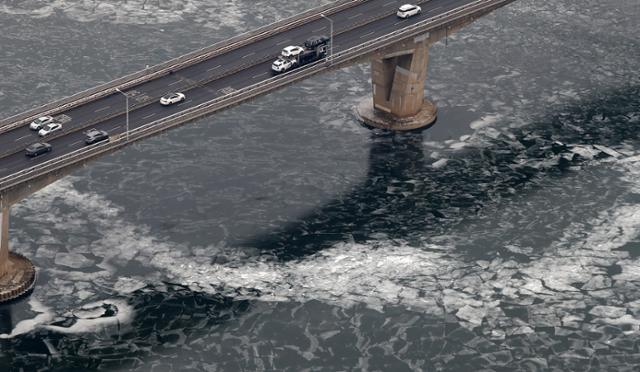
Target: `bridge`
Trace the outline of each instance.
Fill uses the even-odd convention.
[[[341,0],[274,23],[87,90],[0,121],[0,302],[12,300],[30,291],[35,283],[36,269],[27,258],[9,250],[9,219],[11,206],[33,193],[78,169],[92,160],[115,151],[127,145],[198,118],[243,102],[320,73],[367,61],[371,63],[372,97],[363,101],[355,110],[365,125],[393,130],[411,130],[429,125],[435,121],[437,112],[436,106],[424,97],[429,47],[477,19],[515,0],[424,0],[416,2],[422,9],[421,14],[405,19],[398,18],[395,11],[407,0]],[[271,64],[285,45],[300,45],[313,34],[330,36],[329,52],[324,58],[275,76],[271,72]],[[50,115],[63,124],[63,128],[45,138],[53,146],[50,153],[33,158],[25,157],[24,149],[31,144],[41,141],[36,132],[29,129],[29,122],[42,115]],[[85,130],[95,128],[109,133],[110,140],[91,145],[85,145]],[[185,92],[186,100],[165,108],[157,101],[168,91]]]

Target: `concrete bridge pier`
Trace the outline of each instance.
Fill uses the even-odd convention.
[[[378,128],[402,131],[421,128],[432,124],[436,119],[437,108],[433,103],[425,99],[424,88],[426,79],[429,54],[429,33],[415,38],[398,43],[375,53],[371,58],[371,75],[373,95],[373,100],[369,99],[364,100],[357,106],[356,111],[359,117],[366,125]]]
[[[0,205],[1,212],[0,215],[0,303],[15,299],[30,291],[35,283],[36,275],[35,267],[28,259],[21,255],[9,251],[9,226],[10,206]]]
[[[10,265],[9,260],[8,237],[9,229],[9,208],[2,208],[0,215],[0,277],[4,276],[9,270]]]

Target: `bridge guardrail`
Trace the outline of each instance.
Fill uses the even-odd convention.
[[[334,64],[340,64],[361,56],[360,50],[378,48],[424,31],[425,27],[433,28],[464,16],[469,15],[478,10],[486,9],[499,4],[511,2],[514,0],[476,0],[476,1],[429,18],[412,25],[371,40],[342,51],[335,53],[328,64],[329,60],[320,60],[303,68],[270,78],[258,83],[234,91],[186,110],[149,123],[129,131],[129,136],[123,135],[112,138],[109,142],[82,148],[32,167],[21,170],[13,174],[0,179],[0,191],[37,176],[31,173],[45,174],[68,165],[88,159],[161,131],[183,122],[185,117],[189,120],[231,105],[238,103],[238,98],[247,99],[307,77],[324,70],[330,69]]]
[[[42,115],[55,115],[82,104],[114,93],[116,86],[125,90],[167,73],[171,70],[178,70],[227,52],[233,48],[242,46],[254,41],[260,40],[295,27],[306,21],[320,18],[319,13],[332,14],[343,9],[351,7],[368,0],[339,0],[332,3],[310,9],[296,16],[283,19],[231,38],[180,56],[167,61],[124,76],[100,85],[12,116],[0,121],[0,134],[17,128]]]

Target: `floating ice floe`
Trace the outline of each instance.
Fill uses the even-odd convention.
[[[98,330],[114,324],[125,324],[129,322],[133,313],[132,307],[122,300],[113,299],[89,303],[68,311],[62,315],[56,316],[50,308],[41,304],[38,300],[32,298],[29,302],[33,311],[40,313],[32,319],[22,320],[15,326],[10,334],[0,334],[0,338],[11,338],[38,329],[45,329],[62,333],[77,333],[94,332]]]

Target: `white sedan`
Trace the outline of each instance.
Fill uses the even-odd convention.
[[[43,128],[38,131],[39,136],[44,137],[52,133],[61,129],[62,128],[62,124],[58,123],[51,123],[41,127]]]
[[[292,57],[296,57],[301,54],[304,50],[305,49],[299,46],[287,46],[282,50],[281,55],[284,57],[288,58]]]
[[[53,122],[54,121],[53,117],[49,116],[42,116],[31,122],[29,126],[31,130],[39,130],[45,125]]]
[[[177,92],[175,93],[171,93],[161,97],[160,102],[161,105],[166,106],[174,104],[185,100],[186,96],[182,93]]]
[[[421,13],[421,9],[419,6],[410,4],[405,4],[401,6],[400,6],[397,12],[397,16],[405,19],[410,17]]]

